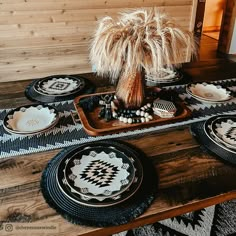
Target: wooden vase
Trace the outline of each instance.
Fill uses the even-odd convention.
[[[127,77],[123,73],[122,76],[121,76],[117,85],[116,91],[116,95],[119,100],[121,100],[126,108],[138,108],[142,106],[144,101],[145,96],[144,83],[141,72],[138,71],[130,73]]]

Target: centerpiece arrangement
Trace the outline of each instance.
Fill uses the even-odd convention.
[[[173,80],[165,74],[168,74],[176,69],[183,61],[185,56],[191,54],[196,54],[196,44],[193,34],[177,25],[170,17],[156,9],[147,10],[142,9],[133,11],[122,13],[118,19],[114,19],[108,16],[101,19],[92,41],[90,49],[90,61],[95,68],[98,75],[104,77],[108,77],[116,86],[116,92],[100,93],[79,97],[74,100],[74,103],[84,128],[87,133],[94,136],[107,134],[125,130],[164,124],[184,119],[189,116],[191,112],[183,103],[178,100],[178,96],[173,90],[167,92],[158,88],[146,89],[145,81],[145,77],[163,76],[163,79]]]
[[[144,76],[159,74],[165,69],[173,69],[177,67],[181,64],[183,57],[183,53],[187,52],[193,55],[196,54],[196,43],[193,34],[177,25],[175,21],[165,14],[160,12],[156,9],[148,10],[141,9],[133,11],[121,13],[120,17],[117,19],[107,16],[101,20],[93,38],[90,50],[90,59],[92,64],[96,67],[96,71],[98,75],[103,77],[107,76],[117,85],[116,90],[116,96],[123,104],[127,108],[137,108],[144,105],[145,97],[145,91]]]

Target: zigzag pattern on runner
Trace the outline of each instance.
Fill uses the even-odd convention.
[[[60,119],[59,123],[52,129],[44,133],[31,136],[22,136],[12,135],[6,132],[2,126],[4,117],[10,109],[4,110],[0,110],[0,158],[15,156],[49,150],[56,149],[98,140],[119,138],[121,137],[126,138],[135,135],[142,135],[149,132],[153,132],[164,129],[188,124],[200,121],[205,120],[214,115],[221,114],[230,114],[236,112],[236,97],[224,103],[211,104],[209,103],[202,103],[196,100],[186,93],[185,89],[186,85],[177,85],[175,86],[169,86],[164,88],[169,91],[173,90],[178,93],[181,100],[183,100],[192,112],[192,117],[187,120],[169,124],[140,129],[108,135],[93,137],[86,134],[81,124],[74,124],[70,113],[71,110],[75,110],[72,100],[63,102],[51,103],[49,104],[52,105],[59,111]],[[214,82],[227,87],[236,94],[236,78],[224,80]]]

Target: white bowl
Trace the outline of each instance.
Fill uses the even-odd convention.
[[[32,134],[47,130],[55,125],[59,119],[57,111],[53,107],[46,105],[29,105],[31,106],[26,106],[20,107],[12,111],[8,114],[7,115],[5,119],[5,127],[8,132],[20,134]]]

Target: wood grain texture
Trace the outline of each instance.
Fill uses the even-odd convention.
[[[114,227],[101,228],[80,226],[76,226],[68,222],[47,205],[43,197],[39,186],[42,172],[48,161],[58,153],[60,149],[4,159],[0,159],[0,174],[1,178],[0,193],[0,221],[7,221],[22,220],[23,222],[48,223],[57,223],[61,226],[57,235],[64,236],[87,235],[92,236],[103,235],[109,235],[146,224],[153,223],[160,220],[203,208],[215,204],[232,199],[236,198],[236,182],[231,180],[236,179],[236,170],[235,166],[222,161],[218,157],[211,155],[203,150],[189,132],[189,126],[174,128],[160,132],[155,132],[130,138],[122,138],[121,140],[134,146],[142,151],[152,161],[155,166],[158,178],[158,192],[155,200],[146,212],[128,224]],[[184,65],[184,72],[195,81],[206,81],[231,78],[236,76],[236,63],[226,61],[222,59],[199,62]],[[24,88],[30,81],[26,80],[24,81],[0,83],[0,104],[0,108],[13,107],[16,105],[22,105],[29,101],[24,96]],[[110,91],[114,89],[112,86],[105,86],[104,81],[92,74],[84,74],[86,78],[90,79],[99,86],[98,90],[103,91]]]
[[[144,0],[129,1],[125,0],[109,0],[105,1],[99,0],[91,0],[87,1],[81,0],[45,0],[41,1],[31,0],[0,0],[0,82],[33,79],[50,75],[70,73],[70,74],[91,72],[92,70],[89,60],[89,47],[92,36],[99,20],[106,15],[117,17],[118,13],[128,9],[147,8],[158,7],[160,11],[165,12],[175,19],[179,25],[187,29],[192,29],[194,18],[193,6],[198,1],[194,0]],[[188,61],[190,57],[183,54],[183,62]]]

